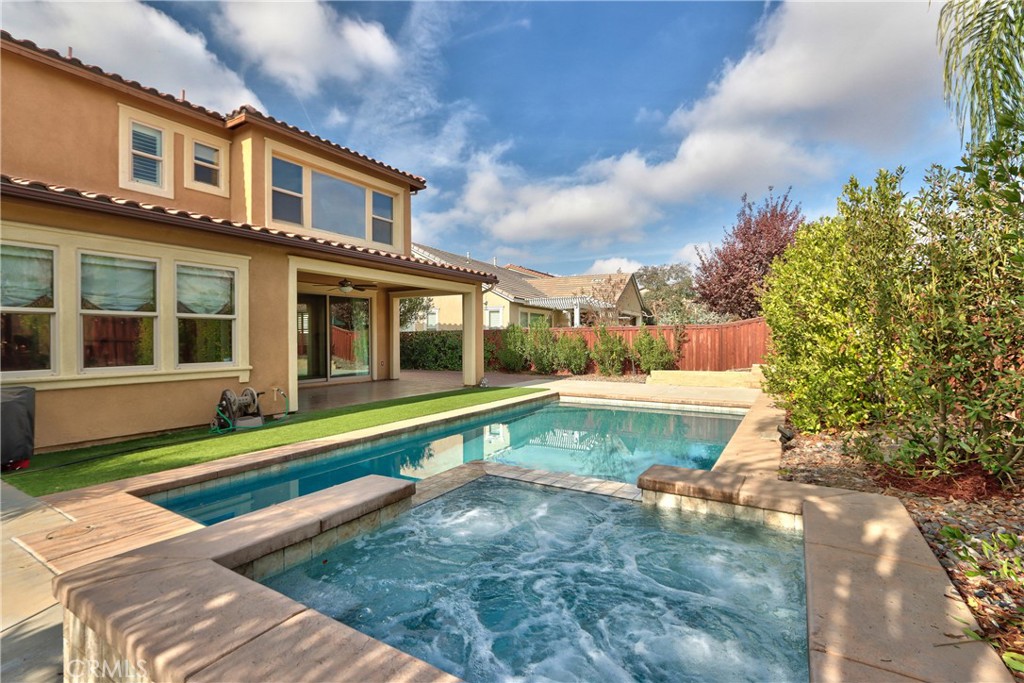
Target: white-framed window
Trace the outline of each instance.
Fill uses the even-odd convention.
[[[55,249],[4,243],[0,248],[0,369],[6,376],[19,375],[50,374],[55,371],[54,342],[55,336]]]
[[[306,163],[301,163],[273,153],[270,158],[271,221],[298,225],[315,230],[351,238],[356,242],[379,244],[394,248],[400,238],[395,229],[397,210],[396,201],[397,195],[374,189],[355,180]]]
[[[165,174],[164,149],[164,131],[138,122],[133,121],[131,125],[131,161],[130,178],[131,182],[163,187]]]
[[[547,314],[520,311],[520,326],[526,328],[530,327],[531,323],[543,320],[547,320]]]
[[[157,307],[157,260],[96,253],[82,252],[79,261],[79,310],[81,367],[86,370],[102,368],[154,367],[157,352],[156,340],[159,333]]]
[[[502,327],[502,307],[485,307],[485,324],[488,329],[496,329]]]
[[[185,188],[225,197],[229,196],[229,180],[230,142],[185,129],[185,147],[186,165],[183,180]]]
[[[271,215],[273,220],[304,225],[304,171],[302,166],[274,156],[271,171],[272,199]]]
[[[375,242],[392,245],[394,241],[394,198],[379,192],[372,192],[371,239]]]
[[[236,271],[232,269],[218,268],[192,264],[176,263],[175,274],[177,332],[177,366],[199,364],[231,364],[235,358],[237,308],[236,303]]]
[[[174,198],[173,173],[174,124],[170,121],[124,105],[119,105],[119,184],[122,188],[167,198]]]
[[[439,309],[433,308],[426,314],[426,329],[431,330],[435,330],[439,329]]]

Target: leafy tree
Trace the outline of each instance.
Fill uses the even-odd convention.
[[[644,302],[652,311],[657,324],[679,325],[692,324],[713,324],[727,322],[733,317],[713,312],[705,305],[696,301],[692,271],[689,265],[684,263],[676,263],[653,266],[644,266],[634,274],[638,284],[643,291]]]
[[[496,356],[499,364],[509,372],[521,372],[529,367],[529,340],[525,331],[518,325],[512,324],[502,331],[501,342],[496,351]]]
[[[1024,13],[1018,0],[949,0],[940,10],[938,36],[940,49],[944,54],[944,83],[947,102],[952,106],[962,134],[966,126],[970,128],[972,141],[976,145],[991,138],[999,126],[1000,116],[1012,114],[1020,109],[1024,94]]]
[[[401,329],[406,329],[416,322],[424,319],[433,307],[433,302],[432,298],[417,297],[413,298],[406,298],[400,299],[400,307],[399,312]]]
[[[763,281],[773,260],[792,243],[795,230],[804,220],[800,207],[791,203],[788,190],[780,197],[776,197],[769,187],[769,196],[757,207],[744,194],[735,225],[727,231],[721,245],[712,249],[708,255],[698,250],[699,265],[693,280],[698,299],[716,313],[748,318],[758,316],[761,310],[759,299]]]

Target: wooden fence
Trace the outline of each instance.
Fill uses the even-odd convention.
[[[769,333],[764,317],[715,325],[661,326],[651,326],[647,328],[651,333],[665,338],[673,348],[676,343],[676,335],[681,331],[684,335],[678,366],[679,370],[698,371],[720,371],[750,368],[754,364],[762,364],[766,350]],[[589,327],[575,328],[552,328],[556,334],[574,334],[582,336],[587,342],[588,347],[592,349],[596,340],[596,329]],[[642,327],[609,326],[607,330],[622,337],[631,345]],[[500,336],[501,330],[487,330],[486,335]]]

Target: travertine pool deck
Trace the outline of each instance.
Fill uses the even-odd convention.
[[[145,676],[134,680],[456,680],[449,675],[339,624],[250,580],[273,573],[378,524],[411,505],[417,505],[484,475],[499,476],[703,513],[731,516],[803,531],[805,541],[811,681],[1012,681],[993,649],[959,636],[975,622],[899,501],[888,497],[777,481],[779,446],[775,429],[781,414],[759,395],[712,472],[656,466],[645,473],[637,486],[481,462],[467,464],[412,484],[383,477],[359,480],[205,528],[142,500],[137,496],[244,472],[294,458],[379,436],[380,429],[190,467],[52,496],[46,500],[74,519],[53,530],[27,534],[19,540],[58,574],[53,587],[65,610],[66,659],[127,659]],[[511,404],[549,398],[548,394],[488,404],[460,413],[459,417]],[[66,670],[68,680],[88,680]],[[437,416],[410,423],[435,422]]]

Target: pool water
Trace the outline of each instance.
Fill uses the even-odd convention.
[[[408,512],[387,525],[262,583],[335,619],[468,681],[556,680],[561,681],[808,681],[808,662],[802,537],[737,520],[665,510],[602,496],[485,477]]]
[[[307,458],[259,471],[246,479],[207,484],[202,489],[149,497],[152,502],[207,525],[371,474],[418,480],[471,461],[483,459],[549,471],[570,473],[632,483],[653,463],[700,469],[712,468],[743,416],[735,414],[618,408],[548,401],[492,412],[480,417],[378,440],[359,446],[342,448],[326,457]]]

